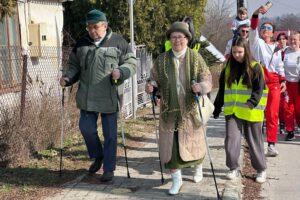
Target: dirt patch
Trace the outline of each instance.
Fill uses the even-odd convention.
[[[264,199],[260,197],[261,185],[261,184],[255,182],[255,180],[256,170],[252,167],[250,157],[249,151],[249,147],[245,146],[244,145],[244,150],[243,167],[242,172],[243,176],[242,181],[243,186],[244,186],[242,194],[243,198],[241,199],[246,200],[261,200]]]

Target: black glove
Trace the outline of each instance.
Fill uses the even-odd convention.
[[[213,115],[214,119],[218,119],[221,112],[221,110],[219,110],[215,109],[213,113]]]

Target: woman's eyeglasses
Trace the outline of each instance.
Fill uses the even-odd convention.
[[[177,36],[179,37],[173,36],[172,36],[169,38],[173,41],[174,41],[178,40],[181,41],[185,38],[187,37]]]
[[[261,26],[261,29],[264,29],[269,31],[273,30],[273,28],[268,26]]]

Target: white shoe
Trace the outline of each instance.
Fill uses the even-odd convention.
[[[171,172],[172,180],[172,185],[170,189],[169,188],[169,193],[170,195],[174,195],[178,194],[180,190],[182,185],[182,181],[181,170],[177,170],[176,172],[172,173]]]
[[[233,169],[235,170],[231,170],[227,173],[226,177],[230,180],[233,180],[239,177],[239,173],[238,169]]]
[[[277,151],[274,144],[270,144],[272,145],[268,146],[267,152],[267,156],[275,157],[279,154],[278,149]]]
[[[258,172],[256,177],[255,181],[259,183],[264,183],[266,181],[266,177],[267,177],[266,171],[261,171],[263,172]]]
[[[203,178],[203,175],[202,164],[198,164],[200,165],[196,165],[195,168],[195,172],[193,178],[194,182],[196,183],[200,182]]]

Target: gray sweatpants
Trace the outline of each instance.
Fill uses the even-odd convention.
[[[241,146],[242,129],[243,127],[245,138],[249,146],[250,153],[251,163],[254,169],[260,172],[266,169],[266,161],[264,151],[264,140],[262,130],[262,122],[251,122],[237,118],[237,117],[233,115],[231,116],[226,116],[226,135],[225,140],[226,162],[226,166],[231,170],[239,168],[239,162],[238,164],[239,159]]]

